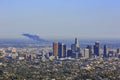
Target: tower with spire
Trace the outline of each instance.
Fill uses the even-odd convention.
[[[76,47],[79,47],[79,44],[77,36],[75,39],[75,43]]]
[[[78,58],[78,57],[80,53],[79,42],[77,36],[75,39],[75,43],[71,45],[71,49],[72,51],[73,57]]]

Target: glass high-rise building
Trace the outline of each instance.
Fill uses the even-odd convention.
[[[76,37],[75,39],[75,43],[71,45],[71,50],[74,52],[79,52],[80,51],[78,39]]]
[[[92,45],[87,45],[87,47],[85,48],[89,49],[89,57],[92,57],[93,52],[92,49]]]
[[[99,56],[100,55],[100,51],[98,50],[100,50],[99,45],[99,41],[97,41],[96,43],[95,41],[94,50],[94,54],[95,56]]]
[[[105,59],[108,55],[108,49],[106,45],[104,45],[104,51],[103,56]]]
[[[67,56],[66,53],[66,45],[62,44],[64,43],[59,43],[58,46],[58,56],[59,58],[63,58]]]
[[[78,58],[80,54],[80,51],[78,38],[75,38],[75,43],[71,45],[72,55],[73,58]]]

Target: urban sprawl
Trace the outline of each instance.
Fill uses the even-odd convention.
[[[113,47],[112,49],[109,49],[107,45],[106,44],[102,47],[100,47],[100,42],[98,41],[96,41],[94,45],[86,45],[86,48],[80,48],[79,42],[77,38],[75,38],[75,42],[71,45],[71,48],[67,48],[67,45],[64,44],[60,42],[53,42],[52,45],[54,46],[34,47],[26,47],[20,48],[14,47],[0,48],[0,80],[120,80],[120,48],[117,49]]]

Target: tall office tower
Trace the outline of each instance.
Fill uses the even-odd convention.
[[[53,55],[56,57],[63,58],[67,56],[66,53],[66,45],[65,45],[62,43],[54,42],[53,45]]]
[[[89,58],[89,49],[85,48],[87,49],[84,49],[84,58]]]
[[[72,55],[73,58],[78,58],[80,53],[79,43],[77,38],[75,38],[75,43],[71,45]]]
[[[94,54],[95,56],[99,56],[100,55],[99,52],[99,41],[97,41],[96,43],[95,41],[94,50]]]
[[[72,57],[72,50],[67,50],[67,57]]]
[[[119,49],[118,47],[116,56],[119,58],[120,58],[120,47]]]
[[[56,58],[58,55],[58,42],[53,42],[53,54]]]
[[[117,53],[120,53],[120,48],[118,48],[117,51]]]
[[[92,49],[92,45],[87,45],[87,47],[85,48],[89,49],[89,57],[92,57],[92,52],[93,54]]]
[[[66,45],[63,45],[63,50],[64,54],[63,52],[63,57],[67,57],[67,52],[66,48],[67,50]]]
[[[78,38],[75,38],[75,46],[76,52],[80,52],[80,50]]]
[[[104,50],[103,57],[106,58],[107,58],[108,54],[108,49],[106,45],[104,45]]]
[[[63,58],[66,57],[66,45],[65,45],[62,43],[58,43],[58,56],[59,58]]]
[[[75,52],[76,50],[75,44],[72,44],[71,47],[72,52]]]
[[[76,37],[75,39],[75,43],[71,45],[71,47],[72,51],[79,52],[80,51],[78,39]]]
[[[78,49],[79,47],[79,45],[78,38],[75,38],[75,44]]]
[[[61,58],[62,58],[63,52],[63,44],[62,43],[58,43],[58,57]]]

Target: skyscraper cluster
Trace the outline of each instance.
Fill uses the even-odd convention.
[[[80,56],[80,50],[79,43],[77,38],[75,38],[75,43],[71,45],[71,49],[70,50],[66,50],[66,45],[62,43],[57,42],[53,42],[53,54],[55,57],[62,58],[68,57],[77,58]]]
[[[97,41],[95,42],[95,46],[94,44],[92,48],[92,45],[87,45],[87,46],[83,51],[85,52],[81,52],[81,50],[79,44],[78,38],[75,38],[75,43],[72,44],[70,49],[67,49],[65,44],[57,42],[54,42],[53,45],[53,57],[54,55],[57,59],[57,56],[59,58],[63,58],[67,57],[76,58],[76,59],[81,57],[85,58],[100,57],[106,58],[111,57],[120,56],[120,49],[116,49],[118,50],[116,52],[112,51],[108,51],[108,49],[106,45],[103,46],[103,52],[101,52],[100,43],[101,42]]]
[[[53,45],[53,54],[57,59],[57,57],[60,58],[65,58],[66,56],[66,45],[62,44],[64,43],[54,42]]]

